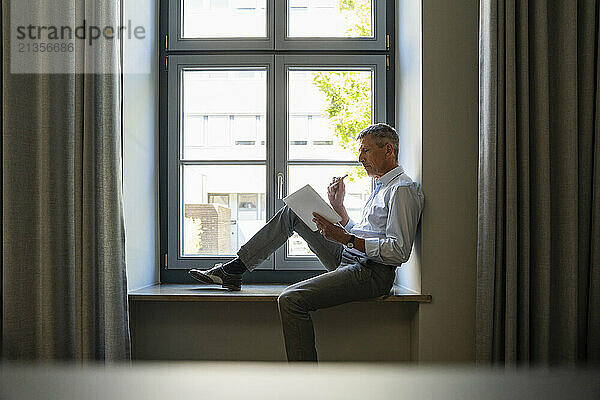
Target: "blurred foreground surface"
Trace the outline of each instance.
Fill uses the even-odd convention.
[[[21,364],[0,364],[0,399],[59,399],[63,400],[86,399],[183,399],[190,398],[213,399],[377,399],[563,399],[567,398],[588,399],[600,399],[600,369],[497,369],[442,366],[420,367],[397,364],[348,364],[322,363],[318,365],[307,365],[280,363],[166,363],[102,366],[85,366],[45,364],[28,366]]]

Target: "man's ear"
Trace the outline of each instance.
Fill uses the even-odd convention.
[[[393,146],[389,143],[386,143],[386,157],[388,156],[394,158],[395,158]]]

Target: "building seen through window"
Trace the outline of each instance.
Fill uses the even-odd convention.
[[[266,0],[182,0],[183,17],[182,30],[182,38],[255,38],[266,37],[267,33],[266,24]],[[287,35],[293,37],[371,37],[373,33],[372,21],[370,17],[372,13],[372,5],[370,0],[289,0],[287,9],[289,23]],[[275,0],[280,3],[285,3],[281,0]]]
[[[183,150],[184,160],[261,160],[266,158],[266,97],[266,72],[261,70],[191,70],[183,72],[183,121],[184,133]],[[265,189],[265,167],[220,165],[212,167],[184,166],[184,255],[233,255],[266,222]],[[357,160],[351,145],[342,143],[343,136],[337,135],[334,128],[335,120],[329,118],[327,111],[331,104],[326,91],[318,86],[318,78],[330,81],[341,75],[341,71],[289,71],[288,151],[290,159]],[[332,177],[356,171],[357,167],[332,166],[294,166],[289,168],[289,194],[309,182],[327,200],[326,187]],[[360,210],[370,191],[370,179],[356,177],[356,183],[349,181],[346,205],[353,218],[360,219]],[[369,112],[371,96],[371,71],[344,71],[349,85],[363,81],[363,94],[356,99],[363,99]],[[312,255],[305,241],[295,234],[289,241],[289,255]]]

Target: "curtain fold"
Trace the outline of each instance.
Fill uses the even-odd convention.
[[[75,50],[56,61],[62,73],[16,73],[10,63],[8,40],[4,40],[3,79],[3,222],[2,355],[7,360],[77,360],[115,361],[130,359],[124,226],[121,186],[121,99],[119,46],[117,42],[92,46],[77,44]],[[65,0],[43,1],[19,0],[30,2],[40,18],[59,16],[61,21],[75,27],[84,19],[99,26],[119,26],[120,4],[118,0]],[[11,2],[3,2],[3,38],[11,37]],[[40,71],[48,68],[48,59],[41,56],[33,59]]]
[[[478,362],[511,365],[569,365],[600,361],[600,211],[600,135],[599,100],[600,92],[598,0],[543,1],[539,0],[482,0],[480,10],[480,118],[478,262],[477,287],[476,356]]]

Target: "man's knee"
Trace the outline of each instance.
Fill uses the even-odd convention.
[[[286,226],[289,231],[289,235],[293,234],[294,228],[299,218],[297,216],[293,211],[288,205],[284,205],[278,212],[277,215],[280,221]]]
[[[285,216],[291,220],[298,218],[294,211],[287,205],[284,205],[280,210],[281,214]]]
[[[299,312],[303,311],[303,307],[301,305],[301,300],[299,295],[297,291],[291,290],[286,290],[280,294],[277,299],[278,305],[280,312],[284,312],[288,313],[293,312]]]

